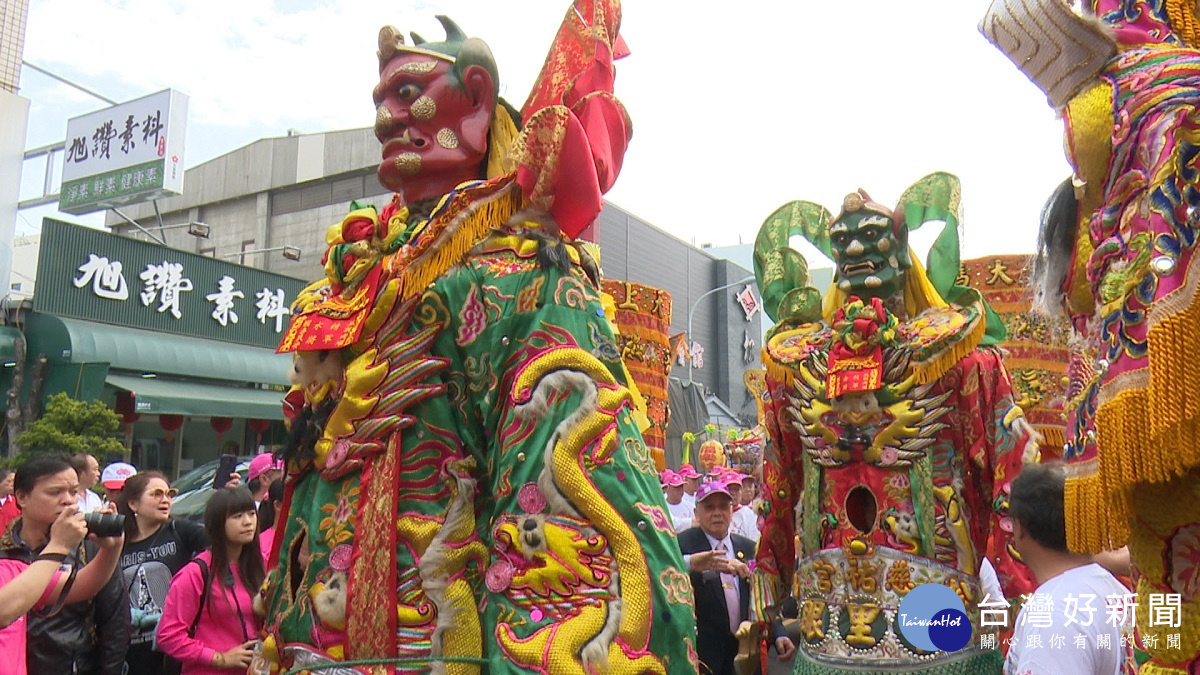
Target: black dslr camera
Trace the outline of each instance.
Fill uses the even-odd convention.
[[[94,534],[98,537],[113,537],[120,536],[123,532],[124,528],[125,516],[118,513],[103,513],[94,512],[84,514],[84,518],[89,534]]]

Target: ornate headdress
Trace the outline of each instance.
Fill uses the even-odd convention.
[[[482,39],[468,37],[462,29],[451,19],[443,14],[435,16],[446,31],[446,40],[439,42],[430,42],[414,32],[409,32],[414,44],[408,46],[402,33],[396,27],[388,25],[381,28],[378,37],[378,50],[379,70],[381,74],[388,63],[397,53],[408,53],[425,55],[454,64],[454,72],[461,77],[462,70],[471,65],[479,65],[487,70],[492,77],[494,93],[498,92],[499,82],[498,67],[489,47]]]

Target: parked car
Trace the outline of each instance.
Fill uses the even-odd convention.
[[[213,478],[220,462],[218,458],[193,469],[176,480],[173,485],[179,492],[172,505],[172,513],[173,517],[202,522],[206,505],[213,492]],[[247,484],[248,467],[254,456],[240,456],[238,460],[237,469],[243,486]]]

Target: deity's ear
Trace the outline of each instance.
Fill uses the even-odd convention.
[[[899,249],[896,254],[901,270],[907,270],[912,267],[911,252],[909,241],[910,240],[908,227],[903,225],[894,232],[899,245]]]
[[[493,76],[481,65],[468,65],[460,74],[463,92],[471,102],[471,110],[462,120],[460,140],[468,150],[476,154],[481,154],[486,151],[489,130],[497,101],[496,85]]]

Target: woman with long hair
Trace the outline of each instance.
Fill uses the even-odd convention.
[[[216,491],[208,503],[204,518],[205,529],[211,542],[210,549],[182,568],[172,581],[157,632],[158,645],[166,654],[181,661],[183,675],[220,674],[233,670],[245,672],[253,658],[260,627],[252,610],[252,598],[262,585],[265,575],[257,534],[257,518],[254,501],[249,491],[243,488],[223,488]]]
[[[172,501],[176,492],[161,472],[150,470],[133,475],[127,479],[117,501],[118,511],[125,516],[126,539],[120,562],[125,586],[129,596],[132,633],[126,660],[130,673],[160,675],[165,672],[178,672],[178,666],[167,671],[163,654],[153,648],[155,630],[160,619],[172,577],[194,557],[208,548],[209,540],[203,528],[195,523],[171,518]]]

